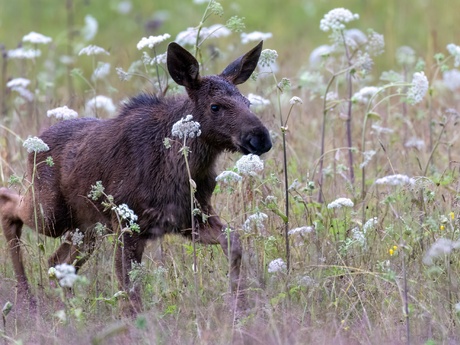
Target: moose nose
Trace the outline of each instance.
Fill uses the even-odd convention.
[[[262,154],[269,151],[271,149],[272,145],[271,139],[268,130],[265,128],[264,128],[253,131],[247,136],[243,142],[246,149],[251,153],[258,155]]]

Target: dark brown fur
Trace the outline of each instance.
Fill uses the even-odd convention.
[[[221,75],[200,77],[198,64],[194,57],[173,42],[168,48],[168,69],[172,78],[179,84],[185,86],[188,96],[160,98],[144,94],[136,97],[124,104],[118,117],[107,120],[88,118],[64,121],[46,130],[40,137],[50,148],[49,152],[37,153],[36,162],[42,162],[50,155],[56,163],[52,168],[45,164],[38,164],[34,186],[37,210],[43,209],[36,227],[34,217],[34,206],[31,189],[22,197],[12,190],[0,188],[0,203],[1,223],[9,245],[20,292],[27,294],[29,290],[20,251],[20,237],[23,223],[50,237],[68,236],[77,228],[85,234],[85,249],[91,251],[94,224],[100,222],[115,231],[120,227],[113,212],[104,210],[100,202],[87,198],[92,186],[99,180],[118,205],[125,203],[136,213],[141,232],[123,235],[124,247],[119,246],[115,257],[117,276],[123,289],[130,290],[128,273],[134,262],[141,262],[146,239],[154,239],[169,233],[179,233],[191,238],[190,199],[189,181],[183,156],[179,153],[180,143],[173,141],[170,149],[164,148],[163,139],[171,136],[171,130],[174,123],[189,114],[201,125],[201,137],[186,140],[190,150],[189,159],[191,174],[197,186],[196,199],[203,213],[210,216],[205,223],[200,216],[196,218],[198,231],[197,240],[202,243],[220,244],[231,262],[232,290],[237,288],[241,258],[241,247],[236,232],[231,233],[229,254],[227,240],[222,230],[225,226],[213,210],[210,201],[215,185],[215,164],[219,154],[226,150],[262,154],[272,147],[267,129],[249,109],[249,101],[242,96],[235,86],[246,81],[256,66],[262,47],[262,43],[229,65]],[[63,262],[80,267],[87,257],[78,256],[84,249],[65,240],[49,260],[50,267]],[[139,292],[136,287],[130,292],[131,307],[134,312],[141,308]],[[34,157],[30,153],[28,175],[32,176]]]

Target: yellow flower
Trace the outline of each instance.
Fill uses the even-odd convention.
[[[390,256],[393,256],[394,252],[393,248],[390,248],[388,252],[389,252]]]
[[[441,231],[445,230],[445,226],[444,225],[440,225],[440,229]]]
[[[393,248],[395,251],[399,248],[395,245],[394,244]]]
[[[450,212],[450,214],[449,214],[451,218],[451,220],[455,220],[455,213],[454,212]]]

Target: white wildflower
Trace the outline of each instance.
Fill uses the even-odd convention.
[[[451,43],[447,45],[447,49],[452,56],[454,57],[454,66],[456,67],[460,66],[460,46],[456,45]]]
[[[160,54],[152,58],[150,63],[151,65],[160,64],[166,64],[167,62],[167,53],[162,53],[164,54]]]
[[[260,110],[264,108],[271,103],[270,102],[269,100],[264,98],[261,96],[255,94],[249,93],[247,97],[251,104],[251,107],[255,108],[256,110]]]
[[[133,6],[131,1],[125,0],[127,1],[122,1],[118,3],[117,8],[118,13],[125,15],[131,12]]]
[[[53,117],[53,116],[57,119],[61,119],[65,120],[72,119],[78,117],[78,113],[74,110],[67,107],[68,106],[62,106],[64,107],[60,107],[50,110],[47,111],[47,116],[49,117]]]
[[[11,88],[11,90],[17,92],[21,97],[30,102],[32,102],[34,99],[34,94],[30,91],[24,87],[18,86]]]
[[[37,49],[36,49],[16,48],[18,49],[8,50],[7,53],[7,57],[10,59],[34,59],[40,56],[41,56],[41,51]]]
[[[101,95],[99,95],[89,100],[86,104],[86,110],[87,114],[92,115],[98,111],[96,110],[103,110],[110,114],[114,113],[116,110],[116,108],[111,98]]]
[[[361,169],[367,166],[372,159],[376,152],[375,150],[371,150],[363,152],[363,161],[360,165],[360,169]]]
[[[121,205],[112,207],[112,211],[114,211],[121,219],[129,222],[129,225],[133,225],[137,220],[138,218],[134,211],[129,208],[127,204],[119,204]]]
[[[389,128],[383,127],[377,124],[373,124],[371,127],[376,133],[380,135],[381,134],[391,134],[395,131],[393,129]]]
[[[339,96],[337,92],[335,91],[329,91],[326,95],[326,101],[329,102],[337,101],[339,98]]]
[[[78,278],[75,267],[64,263],[59,265],[55,266],[53,272],[51,272],[50,273],[51,267],[48,272],[50,276],[54,272],[55,277],[59,280],[59,284],[63,287],[67,287],[71,288],[74,284],[75,282]]]
[[[440,238],[430,247],[428,251],[423,258],[423,262],[427,265],[432,265],[435,259],[442,256],[449,255],[453,249],[457,249],[460,248],[460,241],[454,241],[450,239]]]
[[[261,67],[268,67],[273,64],[274,64],[278,56],[278,54],[276,50],[268,49],[264,49],[261,53],[258,63]]]
[[[362,246],[364,246],[366,243],[365,233],[358,228],[360,227],[356,227],[352,229],[351,230],[352,236],[354,240],[360,244]]]
[[[299,104],[303,104],[303,102],[301,98],[296,96],[295,96],[291,98],[289,102],[292,105]]]
[[[403,145],[407,148],[415,148],[420,151],[421,150],[425,147],[425,143],[424,140],[416,137],[413,137],[411,138]]]
[[[352,101],[359,103],[366,104],[368,103],[371,98],[379,92],[380,92],[381,88],[372,86],[368,86],[362,88],[352,96]]]
[[[293,235],[297,234],[304,235],[312,232],[313,231],[313,227],[311,226],[301,226],[303,227],[299,227],[289,230],[288,233],[289,235]]]
[[[181,139],[184,138],[193,138],[197,137],[201,135],[200,125],[197,121],[192,121],[193,116],[190,114],[173,124],[172,131],[171,130],[172,135],[177,137]]]
[[[78,228],[72,234],[71,240],[73,245],[78,246],[82,244],[83,243],[84,235]]]
[[[118,76],[121,81],[127,81],[131,79],[132,75],[129,73],[124,71],[121,67],[117,67],[116,70],[116,72]]]
[[[396,54],[396,60],[400,65],[405,66],[411,66],[415,63],[416,59],[415,52],[411,47],[407,46],[402,46],[397,49]]]
[[[91,78],[93,81],[98,80],[100,80],[106,78],[110,73],[110,67],[111,67],[110,63],[98,62],[98,65],[94,71]]]
[[[49,151],[49,146],[41,139],[35,136],[34,137],[30,137],[24,141],[23,145],[24,149],[25,147],[29,153],[35,152],[36,153]]]
[[[359,19],[359,15],[353,13],[347,9],[343,8],[337,8],[330,11],[321,19],[320,24],[320,29],[326,32],[330,30],[332,31],[345,30],[345,23],[347,23],[354,20]]]
[[[370,53],[364,52],[363,54],[363,52],[359,50],[356,55],[356,58],[354,62],[354,67],[359,71],[360,71],[365,74],[370,73],[372,69],[374,63],[372,59],[369,54]]]
[[[396,186],[399,185],[405,185],[407,184],[412,185],[415,183],[415,179],[411,178],[406,175],[398,174],[394,174],[396,175],[390,175],[380,178],[375,181],[375,184],[386,185]]]
[[[366,47],[366,49],[371,55],[376,56],[380,55],[384,52],[385,44],[384,37],[382,34],[378,34],[378,33],[371,29],[369,29],[368,32],[368,43]]]
[[[25,78],[15,78],[7,82],[6,86],[11,89],[13,89],[17,87],[21,87],[26,88],[30,84],[30,80]]]
[[[411,87],[408,91],[407,95],[408,99],[408,102],[413,105],[421,102],[426,94],[428,90],[429,86],[428,80],[423,71],[422,72],[418,72],[414,73]]]
[[[378,219],[377,217],[373,217],[373,218],[368,219],[364,225],[363,226],[363,232],[366,233],[367,233],[367,231],[375,227],[378,223]]]
[[[241,40],[242,44],[246,44],[250,42],[257,41],[262,41],[268,39],[272,37],[272,33],[265,33],[258,31],[253,31],[255,32],[247,33],[241,33]]]
[[[235,183],[241,181],[242,179],[242,177],[238,174],[232,171],[223,171],[222,173],[218,175],[215,179],[218,182],[227,183],[227,184],[231,183]]]
[[[443,81],[445,85],[449,90],[454,91],[455,91],[460,88],[460,71],[457,69],[451,69],[453,70],[448,70],[444,72],[443,73]]]
[[[299,284],[308,287],[315,287],[319,286],[318,282],[313,278],[309,276],[306,276],[299,278],[298,281]]]
[[[215,38],[226,37],[232,34],[230,30],[224,26],[217,24],[207,27],[202,27],[200,33],[200,39],[202,40],[208,38]],[[189,27],[184,31],[180,32],[176,37],[175,41],[179,44],[184,45],[194,45],[197,43],[197,39],[198,29],[195,27]]]
[[[85,21],[85,26],[82,28],[81,33],[85,41],[91,41],[96,35],[98,31],[98,23],[96,19],[92,16],[90,15],[86,15],[84,19]]]
[[[301,187],[301,183],[297,180],[299,179],[295,179],[288,188],[289,191],[296,190],[300,188]]]
[[[259,232],[265,230],[264,221],[269,218],[268,217],[265,213],[259,212],[256,213],[252,215],[250,215],[244,223],[242,227],[244,231],[249,232],[251,232],[255,227]]]
[[[79,56],[83,55],[87,55],[89,56],[105,54],[106,55],[110,55],[106,50],[98,46],[94,45],[89,45],[89,46],[82,48],[78,54]]]
[[[272,261],[268,264],[268,273],[273,273],[285,271],[287,268],[286,264],[283,259],[279,258]]]
[[[141,50],[147,47],[151,49],[171,37],[170,34],[166,33],[158,36],[154,36],[144,37],[138,42],[137,47],[138,50]]]
[[[309,62],[312,67],[316,67],[318,66],[324,61],[325,57],[329,56],[334,50],[334,46],[325,45],[321,45],[313,50],[310,54],[309,58]]]
[[[53,41],[52,40],[51,38],[38,33],[31,31],[33,32],[31,32],[23,37],[22,40],[24,42],[29,42],[33,44],[48,44]]]
[[[368,39],[366,35],[360,30],[355,28],[347,30],[344,32],[345,40],[347,45],[350,49],[355,50],[360,47],[366,44]]]
[[[255,176],[264,169],[264,164],[262,160],[261,160],[259,156],[253,154],[249,154],[241,157],[236,163],[236,167],[239,173],[243,175]]]
[[[352,200],[348,198],[345,198],[341,197],[328,204],[327,208],[330,209],[335,209],[335,208],[339,209],[343,207],[347,207],[350,208],[354,207],[354,204]]]

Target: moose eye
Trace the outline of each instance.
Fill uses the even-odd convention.
[[[221,108],[221,106],[216,104],[212,104],[210,108],[211,108],[211,111],[215,113],[219,111]]]

